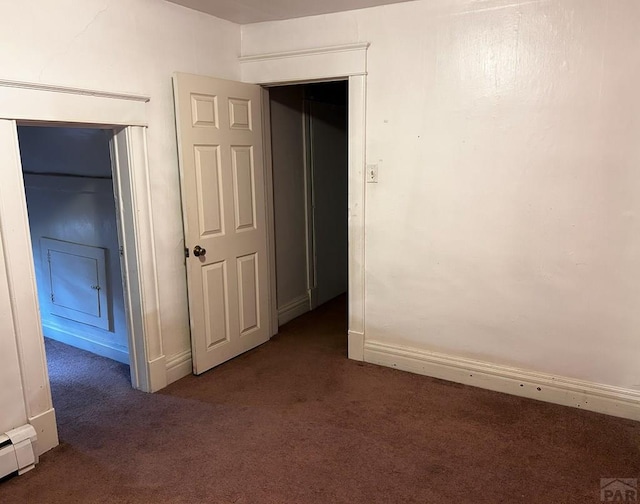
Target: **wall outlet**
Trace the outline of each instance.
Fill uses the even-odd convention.
[[[367,172],[367,183],[378,183],[378,164],[367,164],[366,168]]]

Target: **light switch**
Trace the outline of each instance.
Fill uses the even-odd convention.
[[[369,164],[366,166],[367,172],[367,183],[377,183],[378,181],[378,164]]]

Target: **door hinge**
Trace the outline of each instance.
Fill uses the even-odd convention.
[[[51,301],[52,303],[55,302],[55,297],[53,291],[50,295]]]
[[[120,246],[119,248],[119,252],[122,257],[124,254],[124,250],[123,246]]]

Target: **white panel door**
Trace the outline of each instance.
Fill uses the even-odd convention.
[[[269,340],[269,313],[266,214],[261,117],[261,90],[259,86],[201,76],[177,73],[173,76],[178,136],[185,242],[189,255],[187,259],[187,275],[194,374],[199,374]]]

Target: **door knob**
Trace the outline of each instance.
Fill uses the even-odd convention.
[[[196,245],[193,250],[193,253],[195,257],[205,256],[206,252],[206,249],[203,248],[198,245]]]

